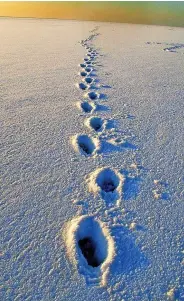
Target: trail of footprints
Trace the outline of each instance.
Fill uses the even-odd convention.
[[[105,285],[106,283],[110,265],[115,257],[115,244],[108,227],[93,215],[85,214],[68,222],[64,229],[65,237],[68,254],[72,262],[77,263],[78,271],[85,276],[87,284],[96,285]],[[95,157],[99,155],[101,147],[100,135],[107,130],[107,121],[102,117],[96,116],[90,116],[94,113],[98,112],[99,105],[98,101],[105,96],[97,92],[96,81],[96,69],[98,57],[98,51],[89,43],[98,35],[95,28],[92,34],[85,40],[81,41],[81,45],[88,51],[82,63],[79,64],[80,69],[79,74],[81,81],[76,85],[78,89],[84,92],[83,99],[77,103],[77,107],[87,116],[83,124],[90,130],[91,134],[82,133],[72,137],[71,141],[75,151],[86,157]],[[121,199],[122,187],[126,178],[118,171],[108,166],[103,168],[98,168],[92,173],[87,176],[86,180],[88,185],[88,189],[96,198],[100,197],[108,208],[109,203],[114,205],[116,211]]]
[[[164,48],[161,50],[172,53],[177,53],[184,54],[184,52],[180,51],[183,50],[184,46],[184,44],[178,43],[174,43],[158,42],[146,42],[146,44],[151,45],[161,45],[163,47],[164,45]],[[168,47],[165,47],[166,45]]]
[[[134,192],[136,192],[140,171],[142,167],[138,163],[134,163],[129,167],[135,175],[133,177],[125,172],[117,170],[108,166],[102,168],[98,168],[86,177],[87,186],[89,191],[94,197],[97,202],[92,203],[95,209],[96,203],[103,202],[103,208],[98,208],[94,215],[84,211],[81,216],[73,219],[65,225],[64,234],[68,255],[76,266],[79,272],[84,275],[87,284],[92,285],[101,286],[106,285],[109,269],[116,257],[117,250],[115,246],[115,242],[107,225],[114,226],[116,223],[112,225],[112,215],[114,220],[117,220],[117,227],[118,225],[119,216],[122,216],[121,200],[122,196],[122,191],[125,200],[131,196],[130,185],[133,185]],[[99,52],[96,50],[91,42],[98,35],[95,28],[87,40],[81,41],[81,45],[88,51],[82,63],[79,64],[79,75],[82,80],[75,86],[83,92],[83,100],[77,102],[77,107],[85,115],[84,126],[86,130],[85,133],[80,133],[71,138],[72,144],[76,152],[87,158],[98,158],[101,154],[101,144],[103,141],[103,134],[109,137],[115,147],[119,145],[130,146],[134,149],[132,145],[121,138],[114,137],[107,130],[113,128],[113,120],[109,121],[103,118],[103,114],[97,115],[100,107],[105,108],[98,102],[105,97],[99,92],[100,88],[105,86],[96,86],[99,81],[96,80],[96,76],[99,56]],[[103,223],[97,217],[99,209],[101,219],[103,217],[109,223]],[[132,222],[129,229],[136,229],[136,223]],[[79,201],[80,205],[85,202]],[[121,218],[121,227],[123,222]]]
[[[107,283],[109,272],[113,262],[115,262],[116,268],[120,267],[120,273],[122,273],[124,268],[124,260],[128,264],[132,264],[132,255],[129,254],[129,245],[131,245],[131,254],[136,254],[136,258],[133,259],[135,263],[135,268],[141,266],[139,261],[143,260],[144,255],[137,250],[137,246],[133,246],[133,241],[125,236],[124,239],[120,233],[127,233],[127,231],[134,231],[142,228],[131,215],[131,212],[126,211],[121,205],[122,194],[125,201],[137,196],[138,185],[143,167],[135,161],[130,165],[130,169],[128,172],[124,170],[117,170],[108,166],[101,168],[97,166],[96,170],[86,176],[86,182],[90,194],[94,196],[95,201],[91,204],[84,201],[73,201],[74,204],[82,207],[82,211],[80,215],[65,224],[63,231],[68,256],[80,274],[84,276],[87,285],[98,286],[105,286]],[[110,143],[116,147],[123,145],[126,148],[137,149],[134,145],[126,141],[127,134],[122,138],[112,134],[111,131],[114,127],[115,120],[107,120],[103,118],[103,114],[97,115],[99,111],[106,111],[110,108],[99,103],[105,96],[99,92],[100,88],[111,88],[104,85],[99,86],[96,73],[99,65],[99,52],[96,50],[91,42],[98,35],[96,32],[98,28],[95,28],[90,36],[85,40],[81,41],[81,45],[88,51],[82,63],[79,64],[79,75],[81,79],[76,86],[83,93],[83,99],[76,103],[78,109],[82,112],[85,117],[84,123],[85,133],[80,133],[71,138],[72,144],[76,152],[88,159],[98,158],[101,154],[101,147],[104,137],[108,137]],[[153,195],[155,199],[160,199],[169,200],[169,194],[165,191],[166,185],[163,181],[154,180],[154,186]],[[110,290],[117,285],[116,281],[112,277]],[[124,287],[119,287],[118,298],[121,294],[120,289],[124,292]],[[129,220],[129,227],[124,219],[125,215]],[[133,119],[135,117],[128,114],[126,118]],[[88,214],[91,210],[92,214]]]

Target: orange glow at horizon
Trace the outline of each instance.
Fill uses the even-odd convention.
[[[84,2],[0,2],[0,17],[27,17],[36,18],[71,19],[82,20],[105,21],[129,23],[154,24],[176,26],[184,26],[184,5],[174,4],[169,4],[169,2],[119,2],[89,2]]]

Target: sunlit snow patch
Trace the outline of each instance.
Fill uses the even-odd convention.
[[[66,244],[68,254],[70,259],[77,267],[80,273],[83,274],[88,284],[100,285],[104,286],[107,282],[107,277],[109,270],[109,268],[115,256],[115,250],[113,238],[111,236],[108,228],[101,222],[92,216],[85,215],[74,219],[67,223],[66,227],[64,229],[64,236]]]

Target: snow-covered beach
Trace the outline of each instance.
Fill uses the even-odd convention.
[[[2,283],[0,300],[22,301],[27,300],[61,301],[70,300],[153,301],[184,300],[184,291],[182,279],[183,249],[182,240],[184,207],[183,184],[184,131],[183,127],[184,75],[184,29],[171,27],[74,21],[19,19],[0,18],[0,70],[2,186],[1,209],[1,241]],[[93,240],[95,252],[95,267],[90,266],[81,251],[79,241],[89,237]]]

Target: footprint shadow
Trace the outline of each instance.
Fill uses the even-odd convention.
[[[124,196],[124,199],[127,200],[133,199],[136,198],[140,190],[140,186],[141,178],[139,177],[128,177],[128,175],[125,179],[123,192]]]
[[[96,107],[96,111],[100,111],[98,112],[102,111],[106,112],[111,111],[111,107],[110,109],[109,107],[105,105],[97,104]]]
[[[114,260],[110,269],[113,276],[115,275],[128,274],[133,271],[140,268],[146,268],[149,264],[148,260],[138,247],[137,247],[135,242],[129,230],[122,226],[115,226],[111,231],[113,237],[115,242],[116,248],[116,256]]]
[[[124,200],[128,200],[135,199],[138,195],[140,191],[140,184],[142,181],[141,177],[139,176],[130,176],[129,172],[126,170],[121,170],[120,172],[125,178],[124,184],[123,187],[123,196]]]
[[[94,68],[93,71],[90,72],[90,76],[98,78],[97,77],[97,73],[96,75]]]
[[[102,93],[100,93],[99,98],[101,100],[106,100],[108,98],[106,94]]]
[[[101,87],[107,89],[113,88],[109,85],[103,85],[102,83]]]
[[[118,152],[122,152],[126,150],[127,149],[131,150],[135,150],[138,148],[135,145],[127,141],[123,141],[125,142],[115,144],[105,140],[104,139],[101,143],[102,147],[102,153],[107,154],[107,153]]]

